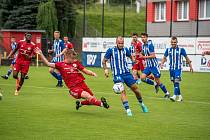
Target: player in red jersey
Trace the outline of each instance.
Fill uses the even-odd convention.
[[[132,32],[132,38],[131,47],[129,49],[131,53],[134,57],[136,61],[137,62],[133,64],[132,70],[134,79],[135,79],[137,84],[139,84],[141,82],[140,75],[140,70],[142,73],[145,68],[145,60],[141,57],[142,51],[142,44],[138,39],[138,34],[134,32],[133,34]],[[154,77],[152,75],[148,75],[144,82],[148,84],[156,86],[155,87],[155,91],[156,93],[158,92],[158,88],[156,82],[154,82]]]
[[[101,100],[97,100],[93,93],[92,92],[88,87],[84,81],[85,79],[81,73],[79,72],[81,71],[86,74],[92,76],[97,76],[96,73],[86,69],[76,58],[77,54],[76,53],[73,49],[67,49],[64,54],[65,58],[63,62],[51,63],[47,61],[47,60],[42,53],[42,51],[41,50],[37,48],[36,51],[41,57],[45,64],[52,68],[56,68],[61,74],[66,85],[69,88],[70,92],[69,90],[70,95],[74,97],[76,99],[80,99],[82,98],[86,100],[81,101],[77,100],[76,103],[76,109],[78,110],[81,106],[85,105],[89,105],[102,106],[108,109],[109,107],[104,97],[101,97]]]
[[[25,40],[22,40],[17,43],[17,47],[8,55],[8,59],[11,55],[14,55],[18,50],[18,55],[16,57],[16,63],[14,65],[13,74],[13,78],[17,79],[16,80],[16,88],[15,95],[19,95],[19,91],[21,88],[24,82],[25,76],[27,75],[29,68],[32,56],[35,54],[34,50],[36,47],[36,45],[31,41],[32,37],[32,34],[28,33],[26,33],[25,36]],[[18,78],[19,71],[21,74],[20,78]]]

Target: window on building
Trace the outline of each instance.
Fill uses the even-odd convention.
[[[166,21],[166,3],[164,2],[157,2],[159,3],[155,3],[155,21],[159,22],[160,21]]]
[[[178,21],[187,20],[189,19],[189,1],[178,1],[177,4],[177,19]]]
[[[210,19],[210,0],[200,0],[199,3],[199,19]]]

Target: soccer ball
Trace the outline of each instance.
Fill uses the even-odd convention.
[[[120,93],[124,90],[124,86],[122,82],[118,82],[120,83],[115,83],[113,87],[113,91],[117,94],[122,94]]]

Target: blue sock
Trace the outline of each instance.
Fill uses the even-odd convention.
[[[12,72],[12,71],[13,70],[9,69],[7,74],[8,78]]]
[[[166,93],[167,93],[167,89],[166,89],[165,85],[163,85],[162,83],[159,85],[163,92]]]
[[[174,83],[174,94],[176,95],[180,95],[180,87],[179,83]]]
[[[125,109],[125,110],[129,109],[129,106],[128,101],[124,101],[122,102]]]
[[[58,84],[62,84],[62,77],[60,73],[57,74]]]
[[[153,85],[154,85],[154,83],[151,79],[147,78],[144,80],[142,81],[146,83],[148,84]]]
[[[52,73],[51,71],[51,75],[58,80],[58,78],[57,73],[53,71]]]

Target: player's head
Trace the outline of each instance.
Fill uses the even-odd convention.
[[[175,36],[171,38],[171,46],[174,48],[178,47],[177,46],[177,42],[178,44],[177,36],[176,38]]]
[[[66,36],[63,37],[65,43],[69,42],[68,41],[68,37]]]
[[[13,44],[16,40],[14,36],[11,37],[11,41]]]
[[[148,39],[148,34],[146,33],[141,33],[141,38],[143,43],[146,43]]]
[[[124,38],[122,36],[118,36],[116,39],[116,42],[118,49],[122,49],[124,46]]]
[[[133,31],[132,36],[133,41],[135,41],[136,42],[138,38],[138,33],[134,32]]]
[[[77,54],[74,49],[66,49],[65,54],[64,52],[65,59],[75,59],[77,56]]]
[[[54,31],[54,39],[58,40],[60,37],[60,32],[58,31]]]
[[[30,42],[32,38],[32,34],[28,32],[24,34],[26,35],[24,36],[26,41],[26,42]]]

